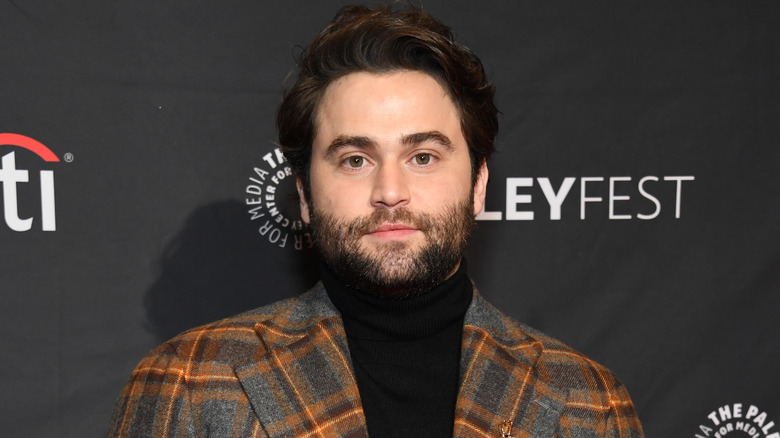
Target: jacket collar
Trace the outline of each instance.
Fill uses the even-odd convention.
[[[543,344],[532,336],[530,329],[503,315],[476,291],[465,318],[461,355],[461,375],[454,431],[455,437],[470,437],[479,436],[502,437],[502,424],[506,421],[511,422],[511,436],[541,438],[553,436],[565,403],[566,394],[548,385],[536,366],[543,351]]]
[[[296,299],[283,302],[274,308],[265,311],[272,316],[254,325],[261,342],[253,359],[248,365],[237,368],[236,373],[255,413],[269,437],[367,436],[366,424],[348,350],[346,337],[340,317],[320,284]]]
[[[268,311],[273,316],[256,324],[255,329],[262,343],[248,365],[237,368],[236,373],[268,437],[311,436],[368,436],[341,318],[320,283],[310,291],[298,298],[283,303]],[[475,289],[474,297],[465,317],[460,366],[460,386],[455,416],[454,437],[501,436],[501,424],[507,420],[513,423],[512,435],[516,437],[549,437],[553,435],[567,395],[545,384],[535,366],[542,351],[542,344],[531,335],[525,327],[503,315],[483,299]]]

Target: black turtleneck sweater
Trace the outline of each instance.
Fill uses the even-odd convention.
[[[451,437],[458,389],[460,351],[464,316],[472,298],[473,291],[463,260],[456,273],[434,289],[403,299],[377,297],[348,288],[326,268],[322,268],[322,281],[330,298],[342,316],[355,375],[366,419],[370,438],[423,436],[430,437]]]

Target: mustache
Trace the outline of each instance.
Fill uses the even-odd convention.
[[[357,218],[351,221],[347,226],[347,231],[350,236],[360,236],[373,231],[380,226],[387,223],[396,223],[410,226],[424,232],[428,231],[434,227],[436,221],[432,215],[425,213],[414,212],[406,208],[400,208],[396,209],[376,209],[369,214]]]

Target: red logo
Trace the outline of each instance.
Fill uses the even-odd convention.
[[[2,156],[0,166],[0,183],[2,191],[5,224],[13,231],[21,232],[30,230],[33,225],[34,217],[24,218],[19,217],[17,184],[29,182],[29,170],[16,169],[16,159],[15,152],[11,152]],[[46,231],[56,231],[56,225],[54,179],[54,172],[50,170],[40,170],[40,179],[41,230]],[[60,162],[59,158],[47,147],[41,143],[27,136],[11,133],[0,133],[0,146],[18,146],[31,151],[47,162]]]

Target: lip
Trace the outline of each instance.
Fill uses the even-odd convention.
[[[410,235],[418,231],[418,229],[412,226],[403,224],[383,224],[366,234],[375,238],[386,240],[393,240],[402,238]]]

